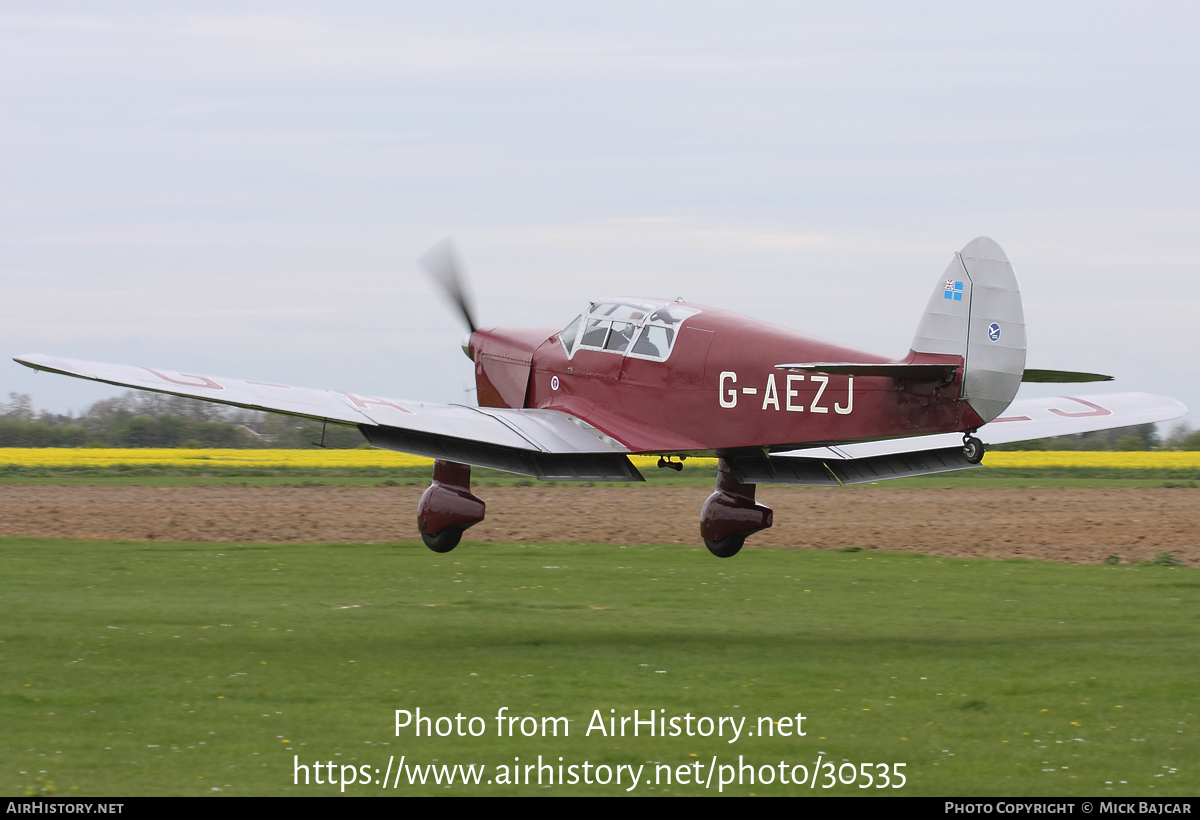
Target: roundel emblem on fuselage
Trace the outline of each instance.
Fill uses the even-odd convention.
[[[992,323],[988,329],[988,333],[989,339],[993,342],[998,341],[1001,335],[1001,327],[996,323]]]
[[[557,375],[553,376],[550,382],[552,390],[557,391],[560,386],[560,382],[559,378]]]

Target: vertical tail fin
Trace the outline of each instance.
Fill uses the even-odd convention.
[[[1011,264],[999,245],[989,238],[980,237],[967,244],[950,263],[930,300],[911,347],[914,352],[956,355],[964,359],[963,397],[986,423],[1000,415],[1016,395],[1024,370],[1026,346],[1023,312],[1018,284]]]

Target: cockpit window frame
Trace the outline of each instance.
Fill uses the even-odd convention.
[[[611,354],[644,361],[664,362],[669,359],[677,342],[683,322],[699,314],[700,310],[675,302],[620,297],[591,302],[587,311],[568,324],[564,331],[578,320],[578,325],[573,343],[569,344],[559,336],[569,361],[580,350]],[[657,356],[633,351],[648,325],[664,329],[670,337],[669,347],[665,354]],[[606,347],[611,338],[613,324],[634,325],[634,330],[627,343],[622,349],[613,349]],[[583,339],[592,321],[607,325],[604,341],[598,346],[583,343]],[[629,314],[641,312],[641,316],[635,319],[632,315],[624,315],[622,308],[627,308]]]
[[[572,359],[574,350],[578,350],[578,344],[581,328],[585,325],[584,318],[584,314],[579,314],[558,334],[559,341],[563,346],[568,359]],[[573,325],[577,325],[575,331],[568,340],[565,335]]]
[[[678,337],[678,329],[654,322],[647,322],[641,326],[629,346],[626,356],[633,359],[664,362],[668,360],[674,348],[675,342]],[[665,330],[669,336],[668,347],[666,354],[657,356],[643,353],[639,353],[635,350],[643,335],[648,333],[648,329],[653,327]]]

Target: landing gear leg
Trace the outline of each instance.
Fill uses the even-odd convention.
[[[483,520],[485,515],[485,503],[470,493],[470,466],[453,462],[434,461],[433,482],[422,496],[418,506],[418,526],[425,544],[434,552],[445,553],[455,548],[460,541],[464,530]]]
[[[964,435],[963,444],[963,453],[969,463],[974,464],[980,463],[985,453],[985,447],[982,441],[976,437],[968,435]]]
[[[763,505],[755,503],[755,485],[741,483],[735,477],[726,460],[722,458],[719,462],[715,491],[706,501],[701,512],[701,534],[706,546],[713,555],[723,558],[732,557],[741,549],[749,535],[772,526],[773,511]]]

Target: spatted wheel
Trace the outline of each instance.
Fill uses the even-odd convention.
[[[716,540],[704,539],[705,545],[713,555],[722,558],[727,558],[736,555],[744,545],[747,535],[733,535],[722,539]]]
[[[422,539],[427,547],[437,553],[447,553],[454,549],[459,543],[463,533],[463,529],[455,528],[448,528],[435,533],[422,533]]]

